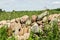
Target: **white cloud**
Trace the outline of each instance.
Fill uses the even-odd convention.
[[[53,4],[60,4],[60,1],[55,1],[53,2],[51,3]]]
[[[60,0],[0,0],[0,8],[4,10],[33,10],[44,9],[44,7],[51,8],[55,8],[60,7]]]

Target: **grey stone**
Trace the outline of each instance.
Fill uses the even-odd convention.
[[[34,23],[32,27],[31,26],[31,31],[35,33],[38,33],[39,31],[39,27],[37,23]]]
[[[37,20],[40,20],[45,16],[49,14],[48,11],[45,11],[45,12],[39,15],[38,16]]]

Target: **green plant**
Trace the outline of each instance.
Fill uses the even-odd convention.
[[[4,27],[0,28],[0,40],[6,40],[8,38],[7,33],[7,27],[3,26]]]
[[[0,28],[0,40],[15,40],[15,37],[13,35],[10,37],[8,37],[7,32],[7,28],[9,27],[6,26],[4,26]]]

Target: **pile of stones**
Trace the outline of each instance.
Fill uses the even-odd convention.
[[[60,26],[60,18],[59,20],[60,14],[51,14],[50,16],[48,11],[46,11],[44,12],[39,15],[32,15],[30,20],[30,17],[27,15],[25,15],[19,18],[14,19],[10,20],[6,20],[0,21],[0,28],[5,25],[8,25],[8,30],[7,28],[8,32],[7,31],[9,38],[12,34],[13,35],[17,36],[18,40],[27,40],[29,38],[30,34],[31,31],[35,33],[38,33],[40,29],[41,32],[43,32],[44,23],[48,23],[53,20],[55,19],[53,18],[57,18],[58,20],[58,26]]]

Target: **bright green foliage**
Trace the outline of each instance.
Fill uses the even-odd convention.
[[[31,17],[33,15],[38,15],[45,11],[46,10],[41,10],[43,11],[18,11],[6,12],[4,11],[0,13],[0,22],[2,20],[6,20],[16,18],[20,17],[24,15],[27,15]],[[53,14],[60,13],[60,11],[52,10],[48,10],[50,14]]]
[[[11,38],[8,37],[7,32],[7,26],[2,26],[4,27],[0,28],[0,40],[15,40],[15,37],[13,36],[11,36]]]
[[[6,40],[8,36],[7,35],[7,27],[3,26],[4,27],[0,28],[0,40]]]

